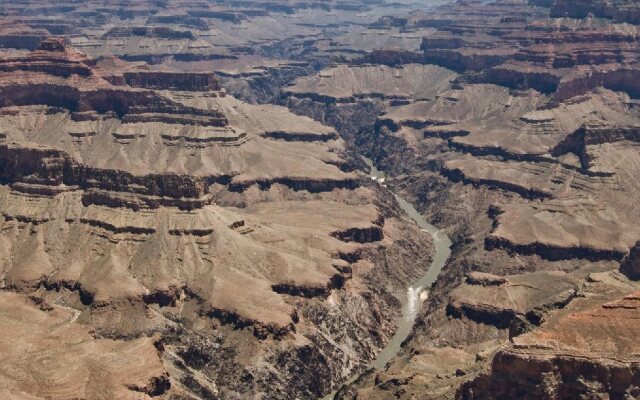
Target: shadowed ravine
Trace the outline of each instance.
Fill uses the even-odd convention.
[[[421,278],[408,287],[406,297],[402,309],[402,317],[398,323],[398,328],[395,334],[370,365],[373,368],[380,370],[399,352],[403,342],[410,334],[424,298],[421,298],[421,293],[425,292],[435,281],[450,255],[452,243],[447,235],[436,227],[428,223],[413,205],[400,196],[394,193],[394,196],[402,210],[417,223],[420,228],[432,236],[435,253],[431,265]],[[371,177],[380,183],[384,182],[384,173],[378,170],[371,160],[363,157],[364,162],[371,168]],[[331,400],[335,397],[336,391],[326,396],[321,400]],[[357,374],[345,383],[350,383],[357,379]]]

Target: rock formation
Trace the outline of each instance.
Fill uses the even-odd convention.
[[[631,249],[629,253],[622,262],[620,267],[620,271],[626,275],[631,279],[637,280],[640,279],[640,265],[638,257],[640,256],[639,251],[640,249],[637,242]]]
[[[635,362],[637,355],[637,344],[633,334],[638,317],[639,303],[638,291],[630,295],[594,306],[587,300],[582,300],[541,328],[525,335],[515,338],[512,345],[498,352],[492,362],[490,372],[461,387],[456,397],[463,399],[500,399],[504,398],[543,399],[567,399],[579,397],[608,397],[633,398],[639,395],[638,379],[640,375]],[[615,338],[612,344],[609,338]]]
[[[640,398],[638,366],[639,221],[640,60],[638,3],[628,0],[369,1],[209,0],[58,1],[19,0],[0,4],[0,236],[1,398],[318,399],[337,389],[336,399]],[[394,336],[409,287],[425,272],[433,255],[430,238],[403,213],[392,192],[409,201],[453,240],[452,254],[433,286],[417,290],[419,312],[410,334],[386,366],[377,370],[369,364]],[[361,155],[370,158],[387,177],[370,179]]]
[[[276,106],[246,104],[227,95],[211,73],[176,71],[112,59],[94,60],[54,38],[43,41],[37,50],[1,59],[0,206],[3,218],[1,262],[3,297],[2,305],[10,316],[11,302],[35,301],[43,311],[29,311],[25,321],[7,320],[7,329],[29,329],[28,324],[57,327],[32,331],[22,346],[47,346],[52,334],[88,346],[77,355],[61,346],[52,349],[58,371],[74,366],[66,376],[53,376],[49,390],[41,382],[19,377],[37,373],[41,367],[18,361],[7,364],[7,394],[26,393],[57,398],[100,392],[99,398],[265,396],[272,398],[320,396],[373,356],[392,335],[399,306],[395,295],[404,284],[416,278],[429,259],[429,240],[401,214],[389,196],[351,169],[335,130]],[[8,342],[5,357],[25,357]],[[304,356],[315,359],[315,368],[299,368]],[[85,378],[95,367],[103,371],[101,377]],[[128,373],[142,362],[151,367]],[[112,360],[121,351],[131,358]]]

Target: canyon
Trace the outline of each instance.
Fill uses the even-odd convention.
[[[640,4],[631,0],[374,0],[341,1],[238,0],[40,1],[0,2],[0,293],[2,398],[21,399],[476,399],[640,399],[640,351],[636,333],[640,327],[640,211],[636,197],[640,183]]]

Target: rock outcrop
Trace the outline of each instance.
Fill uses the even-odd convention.
[[[636,292],[617,300],[602,304],[596,307],[567,315],[557,321],[534,332],[516,338],[510,348],[500,351],[493,360],[490,372],[461,387],[457,397],[461,399],[499,399],[504,398],[543,399],[565,399],[600,396],[631,398],[639,396],[638,378],[640,374],[635,363],[637,351],[633,333],[638,316],[640,298]]]
[[[640,24],[640,8],[637,3],[627,0],[618,0],[610,2],[598,0],[590,0],[586,1],[574,0],[556,0],[551,5],[551,16],[558,17],[585,18],[591,15],[602,18],[609,18],[617,22],[625,22],[633,24]]]
[[[640,279],[640,264],[639,255],[640,257],[638,242],[631,249],[629,254],[622,260],[620,267],[620,271],[631,279],[638,280]]]

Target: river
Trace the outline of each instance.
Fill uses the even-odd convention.
[[[427,291],[435,281],[450,255],[452,243],[447,235],[436,227],[428,223],[413,205],[397,194],[393,193],[400,207],[408,216],[412,218],[421,229],[431,235],[435,252],[431,265],[422,276],[408,288],[402,308],[402,316],[398,324],[398,328],[395,334],[369,366],[381,371],[389,361],[400,351],[401,345],[411,332],[417,315],[424,300],[421,295]],[[385,179],[384,173],[378,170],[370,159],[362,158],[371,169],[371,178],[382,184]],[[321,399],[323,400],[333,400],[336,393],[335,391]],[[355,375],[344,384],[352,383],[359,375]]]

